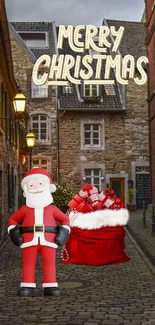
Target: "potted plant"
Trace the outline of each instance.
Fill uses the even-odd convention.
[[[135,211],[135,204],[133,204],[134,192],[134,187],[129,187],[128,190],[128,200],[127,209],[130,211]]]

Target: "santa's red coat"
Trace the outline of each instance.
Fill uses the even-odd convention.
[[[61,223],[61,225],[69,226],[69,220],[68,216],[67,216],[55,206],[53,205],[49,205],[46,207],[38,209],[31,208],[26,205],[22,207],[11,216],[8,221],[9,229],[16,225],[20,222],[22,222],[22,227],[32,226],[37,225],[51,226],[55,227],[57,222]],[[33,246],[38,244],[38,234],[39,234],[40,240],[40,244],[45,246],[54,247],[56,248],[55,240],[56,234],[50,233],[45,232],[45,233],[41,232],[43,233],[28,233],[22,235],[23,239],[23,243],[21,246],[21,248]]]

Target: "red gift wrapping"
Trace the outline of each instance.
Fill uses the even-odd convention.
[[[66,264],[77,264],[84,265],[99,266],[107,264],[116,264],[125,262],[130,261],[130,258],[126,255],[125,251],[125,242],[124,244],[125,231],[123,226],[118,226],[114,227],[103,227],[99,229],[91,230],[84,230],[76,227],[72,227],[70,237],[65,247],[68,255],[65,262],[65,255],[63,260],[62,258],[61,263]]]
[[[82,212],[84,213],[88,212],[93,211],[92,207],[86,203],[86,201],[78,195],[76,194],[73,198],[68,204],[68,205],[70,209],[74,209],[78,211],[78,212]]]

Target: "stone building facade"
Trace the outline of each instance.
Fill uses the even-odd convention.
[[[122,87],[118,84],[114,87],[100,86],[98,91],[100,98],[100,103],[85,103],[83,90],[78,86],[71,85],[64,93],[60,88],[58,94],[59,110],[64,112],[60,118],[60,179],[62,183],[72,188],[76,191],[86,182],[91,182],[101,190],[107,185],[113,188],[120,197],[128,204],[128,181],[132,180],[135,188],[134,195],[134,202],[138,208],[142,208],[144,198],[146,206],[150,203],[150,195],[149,188],[150,184],[149,163],[148,132],[147,91],[147,85],[137,86],[133,80],[130,80],[128,86]],[[104,24],[118,28],[122,26],[126,27],[124,37],[120,46],[120,51],[122,55],[130,54],[134,56],[135,60],[142,55],[146,55],[145,48],[145,27],[143,23],[134,23],[118,21],[104,21]],[[72,54],[66,43],[64,43],[64,54]],[[100,137],[99,141],[95,140],[95,136]]]
[[[55,27],[54,23],[20,23],[16,22],[11,24],[11,30],[14,31],[14,38],[16,38],[16,46],[14,41],[12,41],[12,48],[15,68],[17,77],[23,82],[27,98],[27,108],[30,118],[28,122],[28,127],[27,131],[31,130],[34,132],[36,139],[36,144],[32,151],[32,167],[38,166],[47,169],[55,181],[57,178],[57,141],[56,136],[57,132],[56,99],[56,88],[45,85],[42,87],[37,87],[32,81],[32,72],[35,61],[41,55],[46,53],[52,55],[55,51],[55,46],[54,33]],[[28,163],[27,168],[30,168],[29,157],[28,155]],[[19,52],[19,46],[21,47]],[[17,40],[18,42],[18,48],[17,45]]]
[[[155,140],[155,87],[155,45],[154,47],[155,41],[155,1],[153,0],[145,0],[146,8],[146,39],[147,53],[149,61],[148,70],[148,104],[149,126],[149,139],[150,157],[150,161],[151,183],[151,203],[155,203],[155,149],[155,144],[154,146]]]
[[[128,204],[128,181],[132,180],[135,188],[134,201],[138,208],[142,208],[143,200],[148,204],[150,200],[149,191],[149,163],[148,140],[147,103],[147,85],[141,86],[137,86],[131,79],[127,87],[121,86],[116,82],[116,86],[91,86],[84,90],[82,86],[71,85],[63,87],[58,87],[58,91],[48,89],[49,94],[49,98],[30,98],[30,92],[28,96],[32,115],[47,113],[49,120],[51,131],[51,143],[48,147],[48,139],[43,139],[37,145],[33,154],[34,166],[39,164],[40,166],[45,167],[41,162],[41,156],[45,157],[51,165],[50,171],[62,185],[64,185],[77,192],[85,182],[90,182],[99,188],[99,191],[107,185],[113,188],[120,197]],[[57,53],[56,47],[58,30],[53,23],[11,23],[25,43],[32,51],[36,58],[43,54],[50,54]],[[145,27],[143,23],[136,23],[117,21],[105,21],[104,19],[103,24],[114,26],[118,29],[120,25],[125,27],[125,32],[124,37],[120,46],[120,51],[123,56],[130,54],[134,56],[135,60],[142,55],[146,55],[145,46]],[[37,125],[44,122],[40,120],[35,120],[31,116],[31,123],[33,130],[37,134],[39,129]],[[59,53],[74,55],[69,48],[66,40],[63,49]],[[100,100],[95,102],[91,101],[95,95]],[[37,47],[39,42],[40,46],[39,50]],[[48,101],[50,97],[52,100]]]
[[[18,187],[21,164],[20,153],[23,142],[24,127],[17,118],[14,111],[13,102],[14,97],[18,92],[18,87],[19,85],[16,80],[13,71],[13,64],[11,52],[11,48],[8,25],[4,1],[0,0],[0,23],[1,27],[0,34],[0,242],[2,241],[7,233],[7,224],[8,216],[13,213],[15,208],[17,208],[18,204]]]

